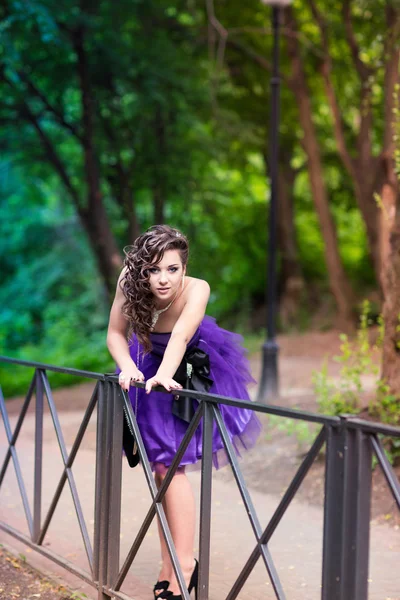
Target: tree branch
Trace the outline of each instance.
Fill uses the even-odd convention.
[[[272,71],[272,64],[262,55],[252,48],[233,38],[231,34],[233,32],[237,33],[240,30],[234,29],[232,30],[226,29],[216,17],[212,8],[210,11],[209,21],[213,29],[220,37],[222,39],[223,49],[225,49],[225,45],[227,44],[235,48],[241,52],[263,69],[267,71]],[[290,84],[289,80],[282,72],[279,77],[287,83]],[[219,47],[218,53],[219,59],[224,54]],[[207,4],[212,5],[212,0],[208,0]]]
[[[62,161],[50,139],[42,128],[38,120],[27,104],[23,103],[21,107],[21,115],[27,119],[33,126],[36,130],[41,140],[48,159],[54,166],[65,186],[69,192],[73,200],[78,213],[82,216],[84,212],[82,208],[79,196],[76,189],[75,189]]]
[[[308,0],[311,10],[313,16],[319,28],[321,37],[322,47],[323,45],[324,56],[325,60],[329,60],[330,58],[329,44],[328,37],[326,21],[324,19],[316,4],[315,0]]]
[[[42,92],[28,77],[24,72],[20,71],[19,70],[18,74],[21,79],[29,89],[33,95],[40,99],[46,108],[56,119],[64,128],[68,130],[82,143],[82,139],[78,131],[75,126],[67,122],[64,117],[57,109],[52,106],[46,97]]]
[[[332,69],[332,61],[329,48],[328,29],[325,21],[314,0],[308,0],[314,18],[320,30],[321,40],[324,53],[324,57],[321,64],[321,72],[324,80],[325,88],[333,117],[334,129],[335,138],[339,153],[346,168],[351,177],[356,181],[355,166],[347,146],[344,131],[345,127],[341,112],[332,81],[331,75]]]
[[[72,40],[73,46],[77,59],[77,69],[79,80],[81,94],[82,112],[82,132],[84,156],[85,168],[85,175],[88,187],[88,196],[90,208],[95,211],[101,203],[101,196],[99,167],[96,153],[94,145],[94,106],[92,90],[85,46],[85,30],[82,25],[74,31]]]
[[[20,110],[17,112],[34,127],[37,132],[45,150],[47,158],[53,165],[58,173],[66,188],[69,192],[79,213],[82,214],[82,210],[79,195],[72,182],[65,168],[63,163],[50,139],[40,124],[37,116],[33,113],[25,100],[21,98],[20,103]],[[19,94],[20,92],[12,81],[7,76],[3,69],[0,72],[0,79]]]
[[[247,46],[236,40],[228,39],[228,44],[233,47],[239,50],[254,62],[263,69],[267,71],[271,71],[272,67],[271,63],[263,56],[258,53],[253,49]],[[287,80],[286,76],[281,75],[280,73],[280,77],[285,80]]]
[[[399,69],[400,51],[397,45],[398,38],[400,33],[400,13],[393,7],[387,4],[386,9],[386,18],[388,26],[390,29],[387,36],[384,52],[386,60],[385,63],[384,88],[385,108],[385,127],[382,153],[387,154],[389,148],[393,147],[393,124],[395,116],[394,111],[396,103],[395,95],[397,86],[400,82]],[[396,94],[399,95],[398,89]]]
[[[346,38],[353,60],[355,68],[359,75],[361,82],[365,85],[369,78],[373,73],[373,69],[364,63],[360,57],[360,49],[355,36],[351,14],[351,0],[343,0],[342,13],[344,21]]]

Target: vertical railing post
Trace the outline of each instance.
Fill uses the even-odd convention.
[[[329,426],[327,431],[326,446],[325,489],[324,514],[323,543],[322,586],[322,600],[341,600],[341,583],[342,575],[341,571],[342,565],[341,556],[343,539],[343,504],[344,482],[344,459],[345,435],[343,427],[335,427]]]
[[[94,543],[94,577],[98,582],[98,600],[108,600],[109,598],[103,591],[103,586],[107,584],[107,562],[108,546],[107,542],[108,530],[108,510],[107,505],[108,501],[109,477],[109,471],[107,468],[107,431],[109,386],[108,382],[103,381],[99,383],[98,391],[97,414],[96,457],[95,496]]]
[[[120,391],[116,384],[106,379],[106,381],[99,384],[97,428],[96,459],[95,519],[94,552],[94,574],[99,586],[98,600],[107,600],[111,597],[103,588],[111,589],[119,571],[121,502],[122,464],[122,435],[123,413]]]
[[[40,535],[41,523],[42,474],[43,458],[43,411],[44,397],[43,384],[41,374],[41,370],[37,369],[35,374],[36,380],[36,385],[35,428],[34,471],[34,491],[33,496],[34,500],[33,517],[33,541],[36,543]]]
[[[123,424],[123,402],[121,389],[118,384],[113,383],[111,389],[112,404],[110,402],[110,429],[111,439],[108,446],[110,452],[109,463],[110,474],[109,481],[110,485],[109,506],[109,510],[108,549],[107,581],[109,588],[113,587],[119,572],[120,548],[121,499],[122,473],[122,446]]]
[[[212,477],[212,449],[213,417],[212,406],[204,402],[203,407],[203,426],[202,449],[201,486],[200,512],[199,569],[198,600],[208,600],[209,596],[209,578],[210,556],[211,509]]]
[[[342,600],[366,600],[368,596],[369,540],[370,536],[371,493],[372,479],[372,449],[369,440],[369,435],[358,429],[346,428],[344,487],[344,527],[342,561]]]
[[[342,428],[329,427],[327,440],[325,499],[322,586],[322,600],[366,600],[368,596],[368,575],[372,464],[372,453],[367,434],[347,426],[347,417],[342,417]]]

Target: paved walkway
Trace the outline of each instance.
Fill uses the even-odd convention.
[[[270,549],[288,600],[316,600],[320,598],[322,531],[322,509],[294,500],[271,540]],[[210,600],[223,600],[254,546],[252,530],[235,484],[216,477],[213,484]],[[385,525],[372,525],[370,585],[369,600],[400,600],[400,531]],[[45,540],[44,544],[80,567],[89,570],[85,552],[69,489],[66,485]],[[121,565],[148,508],[150,497],[141,468],[131,470],[124,460],[123,467],[122,528],[121,539]],[[159,556],[157,532],[153,524],[131,569],[122,590],[136,600],[152,600],[151,588],[157,577]],[[95,459],[95,435],[96,419],[94,414],[77,457],[73,470],[89,533],[93,535]],[[50,415],[45,413],[44,432],[44,445],[43,516],[48,508],[62,469],[60,454]],[[0,518],[27,534],[27,527],[14,471],[10,463],[0,494]],[[0,531],[0,541],[24,554],[30,563],[42,570],[57,576],[74,588],[85,592],[89,598],[97,598],[93,589],[61,568]],[[17,444],[17,449],[32,506],[34,414],[28,413]],[[275,599],[264,565],[260,561],[239,596],[240,600]],[[266,525],[279,501],[279,497],[250,490],[262,526]],[[70,447],[83,415],[79,412],[60,413],[60,420],[67,446]],[[200,480],[199,472],[190,475],[198,500]],[[0,461],[5,456],[5,432],[1,426],[0,443]],[[12,416],[12,428],[17,418]]]

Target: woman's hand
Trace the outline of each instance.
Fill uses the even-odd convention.
[[[148,394],[151,392],[152,388],[158,385],[162,386],[169,391],[178,389],[182,389],[182,385],[177,382],[171,377],[161,376],[156,375],[146,381],[146,393]]]
[[[132,365],[132,367],[127,368],[122,371],[119,375],[119,383],[122,389],[129,391],[131,381],[143,381],[145,380],[144,376],[142,372],[138,370],[136,366]]]

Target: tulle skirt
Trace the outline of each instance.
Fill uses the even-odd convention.
[[[250,401],[246,386],[254,381],[250,373],[246,352],[242,346],[242,339],[239,335],[220,328],[212,317],[205,316],[187,348],[198,347],[210,356],[210,374],[213,384],[208,392]],[[188,423],[177,417],[172,412],[173,395],[153,391],[147,395],[143,389],[131,388],[129,394],[149,460],[154,469],[158,462],[166,466],[170,465],[188,427]],[[261,424],[254,411],[246,409],[220,404],[221,414],[236,452],[240,456],[243,451],[252,447],[261,431]],[[146,380],[155,375],[162,359],[163,354],[170,338],[171,333],[151,333],[151,340],[154,351],[145,355],[136,337],[131,340],[130,350],[132,358],[143,373]],[[194,465],[202,459],[202,419],[187,448],[180,465]],[[214,467],[219,468],[227,463],[227,458],[223,443],[216,423],[214,421],[212,443]]]

